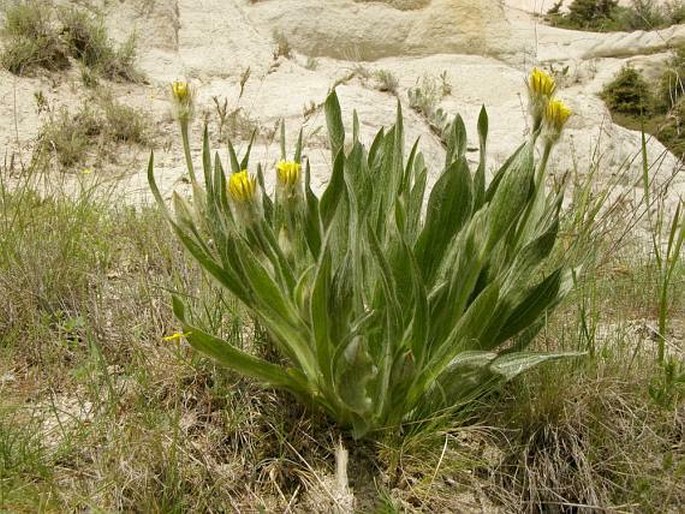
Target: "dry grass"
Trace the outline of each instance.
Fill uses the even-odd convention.
[[[155,209],[126,207],[96,189],[85,189],[73,200],[39,196],[25,183],[8,188],[5,170],[0,175],[0,265],[0,508],[9,512],[68,512],[80,510],[150,512],[349,511],[350,499],[341,485],[336,463],[339,440],[350,453],[347,473],[357,512],[676,512],[685,501],[684,383],[668,381],[663,368],[657,364],[649,327],[655,315],[656,284],[653,259],[629,245],[600,245],[594,260],[603,264],[588,271],[588,278],[548,323],[536,344],[543,349],[588,350],[589,357],[538,368],[455,415],[369,441],[355,442],[321,415],[282,393],[265,390],[202,359],[183,342],[162,340],[178,328],[169,307],[171,290],[188,292],[196,321],[211,331],[257,352],[268,352],[268,338],[230,298],[221,293],[190,263]],[[683,299],[672,294],[670,354],[683,358]],[[673,281],[682,289],[685,271],[681,265]],[[37,168],[22,171],[25,177],[43,172]]]
[[[149,148],[154,144],[153,127],[142,111],[119,102],[100,89],[96,89],[75,112],[62,108],[56,111],[47,106],[48,119],[39,132],[35,156],[39,160],[46,157],[55,159],[62,168],[69,169],[79,166],[88,166],[104,161],[115,161],[122,152],[122,145],[132,145]]]

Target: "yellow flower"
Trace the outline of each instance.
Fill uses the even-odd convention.
[[[527,84],[529,100],[529,111],[533,120],[533,133],[537,133],[542,123],[546,107],[552,96],[556,88],[555,82],[552,76],[538,68],[534,68],[529,76]]]
[[[544,71],[534,67],[529,77],[528,85],[530,93],[532,97],[546,97],[548,98],[552,96],[556,88],[556,86],[554,78]]]
[[[188,123],[193,114],[193,90],[188,82],[182,81],[176,81],[171,84],[171,94],[174,114],[177,119],[183,123]]]
[[[551,99],[548,103],[546,107],[544,116],[546,124],[551,128],[557,132],[561,132],[562,129],[572,112],[564,103],[564,102],[558,99]]]
[[[280,183],[287,186],[294,186],[298,183],[301,172],[301,166],[299,162],[282,160],[276,163],[277,177]]]
[[[544,117],[542,127],[542,136],[547,145],[553,145],[559,138],[563,128],[568,119],[573,112],[560,99],[551,99],[547,104],[544,113]]]
[[[248,203],[254,200],[256,189],[256,179],[248,174],[247,169],[231,174],[228,185],[228,190],[231,197],[236,203]]]
[[[163,337],[162,340],[166,342],[169,342],[179,340],[188,336],[192,333],[189,332],[185,333],[178,332],[175,332],[174,334],[167,336]]]
[[[181,81],[176,81],[171,84],[171,88],[172,94],[175,100],[182,104],[188,104],[191,98],[191,93],[190,86],[187,82]]]

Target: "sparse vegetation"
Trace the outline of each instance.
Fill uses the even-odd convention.
[[[396,76],[391,72],[387,70],[382,69],[374,72],[374,78],[376,79],[378,91],[387,92],[397,96],[397,89],[399,85],[399,82]]]
[[[281,32],[274,32],[273,37],[276,45],[274,49],[273,54],[274,60],[278,59],[279,57],[283,57],[287,59],[291,59],[293,57],[292,48],[289,42],[285,33]]]
[[[56,7],[43,0],[25,0],[6,7],[3,31],[6,39],[5,47],[0,57],[0,63],[9,71],[18,75],[30,74],[39,69],[45,69],[51,71],[69,68],[71,58],[75,59],[88,69],[112,80],[140,81],[143,75],[135,69],[136,48],[134,34],[127,41],[117,48],[108,36],[102,21],[85,10],[74,7]]]
[[[641,117],[648,117],[653,111],[655,106],[653,94],[647,82],[635,68],[626,65],[618,74],[613,81],[606,85],[603,91],[602,97],[611,111],[631,116]]]
[[[120,148],[116,143],[124,143],[142,145],[150,145],[153,139],[151,127],[142,112],[116,101],[106,94],[96,93],[74,113],[64,107],[52,112],[42,93],[36,97],[38,109],[46,110],[49,118],[39,133],[36,157],[54,156],[63,168],[71,168],[102,158],[115,159]]]
[[[309,70],[312,71],[316,70],[318,68],[319,62],[315,57],[309,56],[308,56],[306,61],[304,67]]]
[[[8,7],[5,12],[4,26],[2,32],[6,40],[0,59],[2,66],[12,73],[20,75],[28,73],[36,68],[43,68],[49,70],[56,70],[63,69],[69,66],[68,49],[60,37],[54,22],[53,10],[47,3],[41,0],[28,0],[24,2],[19,2]]]
[[[559,27],[582,30],[607,32],[612,31],[653,30],[681,23],[685,18],[685,4],[679,0],[663,3],[652,0],[633,0],[629,6],[620,5],[618,0],[572,0],[566,13],[561,11],[562,1],[556,2],[547,13],[546,19],[551,24]]]
[[[437,106],[443,97],[448,96],[451,92],[451,86],[444,71],[438,78],[429,75],[425,75],[418,79],[416,87],[409,89],[408,93],[409,103],[410,107],[423,116],[433,132],[446,144],[449,130],[447,116],[443,109]]]
[[[624,67],[611,82],[604,87],[602,97],[611,111],[614,121],[632,130],[642,130],[657,137],[669,150],[679,157],[683,157],[685,152],[685,99],[682,94],[684,90],[682,77],[685,77],[685,61],[683,57],[683,48],[674,49],[674,53],[657,83],[651,83],[644,78],[641,72],[629,66]]]

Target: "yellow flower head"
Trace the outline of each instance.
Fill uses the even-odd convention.
[[[231,174],[228,185],[228,190],[231,197],[236,203],[248,203],[254,200],[256,189],[256,179],[252,176],[249,175],[247,169]]]
[[[545,123],[556,132],[561,132],[562,129],[572,112],[564,103],[564,102],[558,99],[552,99],[547,104],[544,115]]]
[[[546,145],[550,146],[556,143],[560,136],[563,128],[568,119],[573,112],[559,99],[551,99],[547,104],[543,113],[542,132],[542,136]]]
[[[181,104],[188,104],[191,98],[191,93],[190,86],[188,82],[182,81],[176,81],[171,84],[171,90],[173,98]]]
[[[277,178],[280,184],[291,187],[294,186],[298,183],[301,173],[301,166],[299,162],[282,160],[276,163]]]
[[[544,71],[534,67],[529,77],[528,86],[531,97],[546,97],[548,98],[552,96],[556,88],[556,86],[554,78]]]
[[[171,93],[173,113],[176,118],[183,123],[188,123],[192,116],[194,108],[193,95],[193,90],[188,82],[182,81],[176,81],[171,84]]]

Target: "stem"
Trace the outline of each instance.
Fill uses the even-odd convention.
[[[536,187],[540,187],[539,186],[544,178],[544,174],[547,166],[551,151],[553,145],[551,143],[547,143],[544,148],[543,155],[539,167],[537,171],[536,180]]]
[[[666,275],[661,286],[659,305],[659,321],[658,326],[659,332],[658,336],[659,340],[658,351],[658,362],[662,365],[665,355],[665,344],[667,324],[667,310],[668,294],[667,296],[668,288],[668,279]]]
[[[189,139],[188,134],[188,120],[180,119],[181,132],[182,138],[186,163],[190,178],[192,184],[196,184],[197,180],[195,175],[194,168],[190,151]]]

